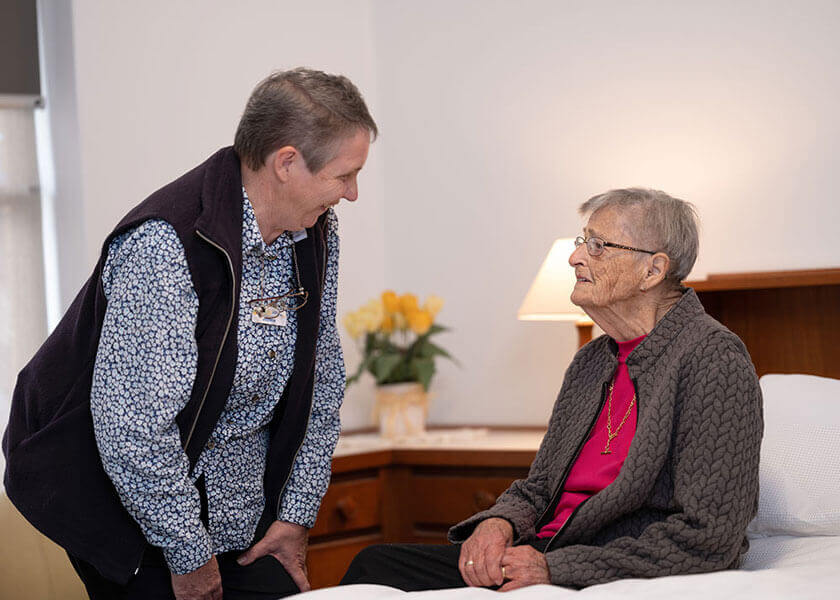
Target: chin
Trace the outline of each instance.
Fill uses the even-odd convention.
[[[575,288],[570,296],[571,302],[575,305],[581,308],[586,304],[586,294],[581,291]]]

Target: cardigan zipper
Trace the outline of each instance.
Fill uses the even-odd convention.
[[[604,407],[606,400],[607,382],[602,385],[602,392],[599,407],[591,421],[585,435],[581,438],[573,458],[567,465],[565,470],[549,502],[536,523],[540,523],[544,518],[553,505],[554,506],[558,500],[570,471],[577,459],[584,445],[596,423],[598,418]]]
[[[587,498],[576,507],[563,524],[547,543],[545,549],[543,550],[543,554],[547,554],[551,545],[557,536],[568,524],[578,512],[581,507],[589,500],[593,497],[591,496]],[[632,380],[634,390],[636,397],[637,416],[638,413],[640,402],[639,396],[637,391],[638,387],[636,380]],[[607,385],[605,382],[604,386],[605,390]],[[602,401],[601,410],[603,409],[603,403]]]

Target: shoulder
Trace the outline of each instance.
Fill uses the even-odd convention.
[[[760,408],[761,394],[757,375],[750,356],[744,344],[737,335],[710,317],[710,322],[701,334],[695,337],[692,344],[681,357],[681,379],[684,383],[682,388],[692,402],[721,411],[725,408],[743,410],[751,406]]]
[[[188,272],[186,258],[182,244],[173,226],[162,219],[150,219],[117,236],[110,242],[102,277],[107,291],[114,278],[138,280],[136,281],[159,279],[165,280]]]
[[[686,328],[683,347],[686,348],[685,360],[707,363],[712,362],[724,364],[732,362],[741,365],[747,364],[752,371],[752,362],[746,347],[742,340],[733,332],[708,314],[704,314],[695,320],[691,327]]]
[[[117,262],[122,262],[140,257],[163,256],[177,257],[184,254],[183,247],[174,227],[166,221],[161,219],[150,219],[117,236],[110,242],[108,250],[108,260],[113,268]]]

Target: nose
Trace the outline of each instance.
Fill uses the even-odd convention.
[[[345,187],[343,198],[351,202],[357,201],[358,196],[358,187],[356,178],[354,177]]]
[[[584,265],[585,257],[589,257],[586,248],[586,244],[582,244],[573,250],[568,260],[570,266],[575,267],[580,265]]]

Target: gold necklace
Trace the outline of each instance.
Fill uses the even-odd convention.
[[[611,410],[614,382],[610,386],[608,404],[607,430],[608,436],[604,450],[600,453],[603,455],[607,455],[611,454],[610,445],[611,441],[616,437],[628,418],[635,403],[636,399],[636,395],[634,390],[633,397],[622,420],[614,432],[612,431],[611,422]]]

